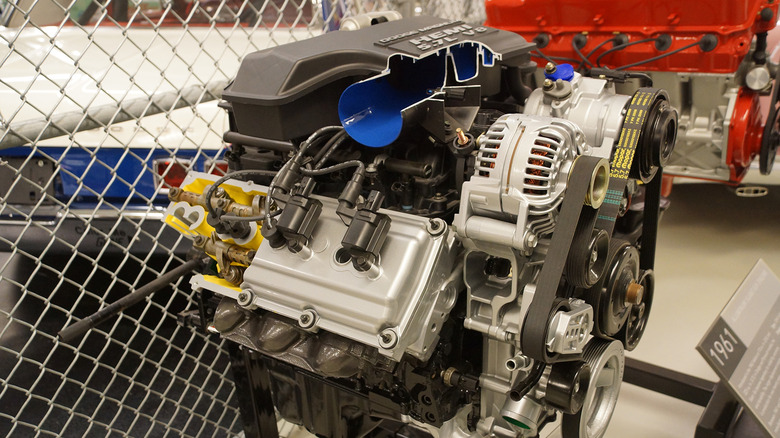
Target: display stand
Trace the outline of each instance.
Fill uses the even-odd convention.
[[[716,383],[627,358],[623,381],[705,407],[696,429],[695,438],[757,437],[780,436],[780,370],[777,366],[777,359],[780,355],[780,280],[763,260],[759,260],[710,327],[696,348],[721,379]]]
[[[747,415],[740,403],[736,400],[722,383],[718,383],[699,378],[630,358],[626,358],[624,382],[701,406],[705,409],[697,425],[694,438],[763,438],[766,436],[751,415]]]

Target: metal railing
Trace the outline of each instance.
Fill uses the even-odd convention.
[[[419,4],[411,1],[353,0],[0,0],[0,345],[0,436],[230,436],[242,430],[226,345],[218,336],[205,335],[177,323],[177,314],[195,305],[185,279],[92,331],[73,345],[58,341],[56,332],[127,294],[183,262],[189,243],[159,221],[167,190],[181,174],[191,170],[220,172],[225,147],[220,136],[227,128],[226,116],[215,103],[247,53],[316,35],[335,28],[342,16],[393,8],[411,14],[427,13],[476,23],[483,19],[481,0],[458,2],[440,0]]]

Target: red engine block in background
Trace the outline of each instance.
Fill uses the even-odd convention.
[[[667,0],[486,0],[487,25],[519,33],[530,41],[536,41],[546,56],[572,59],[575,68],[581,64],[572,44],[574,37],[586,41],[580,52],[587,54],[606,41],[590,58],[595,66],[598,55],[614,47],[613,41],[607,41],[620,34],[630,42],[667,35],[671,44],[659,50],[654,42],[636,44],[607,54],[601,58],[601,66],[617,68],[649,59],[695,43],[707,34],[717,38],[717,45],[707,52],[697,45],[668,56],[633,67],[628,70],[688,73],[734,74],[749,52],[755,34],[772,30],[776,25],[780,0],[717,0],[695,1]],[[762,115],[757,92],[742,86],[737,98],[735,113],[729,126],[727,163],[730,170],[729,182],[736,183],[741,180],[754,157],[759,153],[767,114]],[[537,63],[543,67],[547,61],[540,56]]]
[[[735,71],[748,51],[754,34],[768,31],[776,26],[779,0],[714,0],[698,1],[664,0],[486,0],[487,25],[519,33],[530,41],[540,34],[549,34],[550,42],[543,48],[545,55],[573,58],[572,40],[575,35],[583,34],[587,35],[587,44],[581,51],[586,52],[618,33],[628,36],[629,42],[668,34],[673,40],[668,50],[658,51],[653,43],[635,45],[607,55],[602,61],[613,68],[644,60],[685,46],[697,41],[706,34],[714,34],[718,40],[717,46],[709,53],[695,47],[634,69],[648,71],[664,71],[730,73]],[[601,51],[612,48],[612,44],[606,44]]]

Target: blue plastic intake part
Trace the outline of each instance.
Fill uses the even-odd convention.
[[[452,60],[456,81],[464,82],[477,76],[479,56],[482,51],[483,64],[494,63],[493,53],[475,43],[464,43],[443,49],[432,55],[419,59],[397,54],[390,57],[388,71],[375,77],[351,85],[341,95],[338,106],[339,119],[347,132],[357,142],[370,147],[384,147],[394,142],[410,120],[404,120],[413,114],[419,117],[419,112],[405,110],[422,102],[434,95],[436,91],[445,85],[448,55]]]
[[[571,81],[574,76],[574,69],[572,65],[567,63],[563,63],[557,65],[556,71],[552,73],[545,73],[545,77],[553,81],[557,81],[559,79],[566,81]]]

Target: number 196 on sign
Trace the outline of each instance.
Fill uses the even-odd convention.
[[[735,346],[740,344],[727,327],[724,327],[721,333],[719,333],[716,340],[712,344],[712,346],[709,351],[710,356],[722,366],[725,365],[725,361],[729,360],[729,355],[734,352]]]

